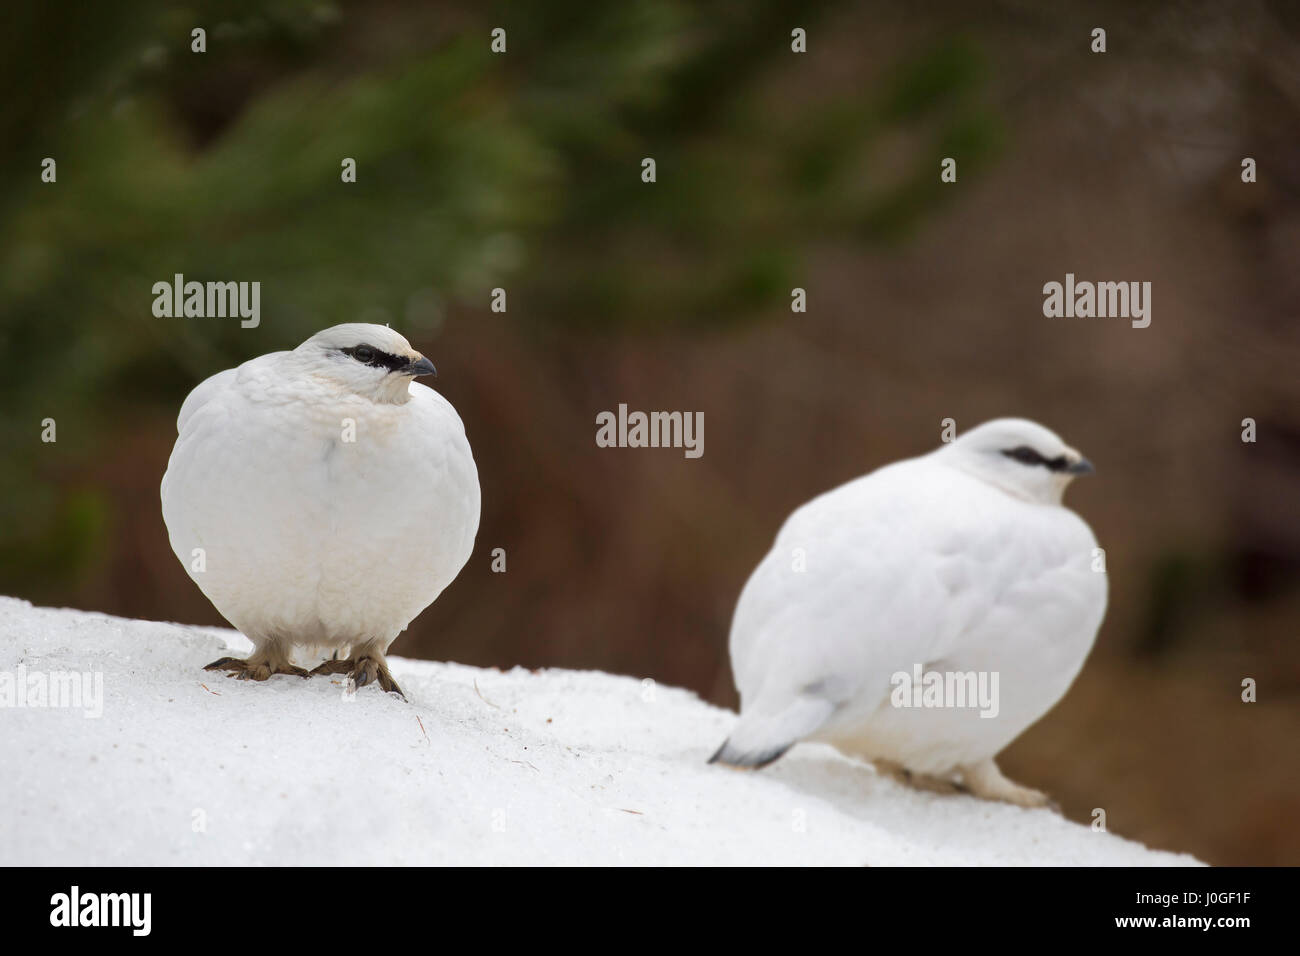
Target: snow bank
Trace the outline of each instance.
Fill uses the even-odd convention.
[[[200,670],[230,648],[242,655],[250,645],[235,631],[120,619],[93,613],[36,608],[16,599],[0,598],[0,703],[22,676],[25,694],[71,689],[71,672],[89,675],[81,707],[41,707],[13,696],[0,711],[0,864],[90,865],[503,864],[1056,864],[1163,865],[1195,863],[1191,857],[1158,852],[1039,811],[912,791],[822,746],[801,746],[761,773],[736,771],[704,763],[735,718],[682,690],[596,672],[495,670],[395,658],[391,666],[410,703],[367,687],[349,696],[341,678],[277,676],[259,685]],[[91,717],[95,682],[102,682],[102,715]]]

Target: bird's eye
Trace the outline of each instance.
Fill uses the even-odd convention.
[[[358,361],[364,364],[368,364],[374,360],[375,356],[375,350],[366,345],[361,345],[352,350],[352,356]]]
[[[1045,459],[1035,450],[1027,446],[1020,446],[1013,449],[1003,450],[1002,454],[1026,465],[1035,465],[1044,463]]]

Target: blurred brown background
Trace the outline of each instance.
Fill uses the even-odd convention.
[[[1054,793],[1077,821],[1104,807],[1112,832],[1221,864],[1300,863],[1300,648],[1300,10],[1288,3],[1178,3],[1143,12],[1117,2],[1046,11],[1028,3],[881,6],[634,2],[599,11],[576,4],[141,4],[124,11],[55,3],[11,9],[1,127],[0,339],[5,354],[0,591],[43,603],[192,623],[223,623],[170,553],[157,499],[181,399],[204,376],[342,321],[389,321],[438,364],[440,389],[462,414],[480,468],[485,508],[475,554],[459,578],[393,647],[397,654],[499,666],[591,668],[656,678],[734,707],[725,640],[740,587],[792,507],[889,460],[931,450],[947,416],[964,429],[1001,414],[1031,417],[1058,431],[1099,466],[1067,496],[1106,547],[1112,603],[1092,657],[1068,697],[1003,755],[1008,776]],[[262,326],[244,331],[234,319],[154,319],[150,286],[172,276],[262,281]],[[1152,322],[1044,318],[1042,286],[1070,272],[1081,279],[1152,281]],[[633,409],[703,411],[705,453],[595,447],[595,415],[625,402]],[[507,28],[508,54],[489,54],[489,30]],[[38,182],[43,156],[58,158],[58,184]],[[358,183],[339,183],[341,157],[358,158]],[[188,51],[193,26],[207,27],[208,53]],[[943,156],[958,159],[958,183],[939,183]],[[658,183],[640,182],[641,157],[657,158]],[[38,441],[45,416],[58,420],[58,444]],[[793,287],[807,289],[808,313],[789,312]],[[487,308],[495,286],[508,290],[506,315]],[[792,28],[808,30],[808,53],[790,52]],[[1244,677],[1258,680],[1259,703],[1240,702]],[[1107,29],[1108,53],[1089,52],[1095,26]],[[1240,182],[1245,156],[1258,161],[1258,183]],[[1258,421],[1258,442],[1240,441],[1244,417]],[[490,571],[495,547],[507,550],[507,573]]]

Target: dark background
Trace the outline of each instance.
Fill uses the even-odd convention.
[[[343,321],[390,322],[438,364],[438,386],[463,416],[480,470],[485,510],[474,556],[456,581],[394,646],[395,653],[483,665],[588,668],[652,677],[734,706],[725,639],[738,591],[790,510],[815,494],[888,461],[934,448],[946,416],[964,429],[1001,414],[1036,418],[1088,454],[1100,471],[1068,494],[1107,550],[1112,603],[1092,657],[1070,695],[1003,755],[1009,777],[1054,793],[1077,821],[1104,807],[1113,832],[1222,864],[1300,862],[1300,648],[1300,267],[1300,13],[1293,3],[1129,5],[887,4],[635,3],[437,3],[9,4],[4,11],[0,129],[0,442],[0,591],[43,604],[194,623],[223,623],[170,552],[157,498],[183,396],[205,376]],[[188,279],[261,281],[262,326],[242,330],[237,319],[155,319],[151,286],[179,271]],[[1082,279],[1152,281],[1152,323],[1043,317],[1041,286],[1070,272]],[[704,412],[705,454],[595,447],[595,415],[618,407]],[[958,183],[940,183],[939,159],[958,159]],[[507,29],[508,54],[490,54],[489,31]],[[1108,29],[1108,53],[1090,53],[1090,30]],[[341,158],[358,160],[358,183],[340,183]],[[1259,681],[1259,703],[1240,702],[1242,678]],[[808,54],[789,51],[794,26],[808,30]],[[39,182],[43,157],[58,160],[58,183]],[[206,27],[208,52],[190,53],[192,27]],[[808,313],[790,313],[793,287],[807,289]],[[508,290],[507,314],[488,310],[495,286]],[[1241,183],[1242,157],[1258,161],[1259,182]],[[640,182],[644,156],[657,159],[658,183]],[[43,418],[57,419],[58,443],[39,441]],[[508,572],[490,572],[494,547],[507,549]],[[1255,445],[1239,438],[1246,416],[1259,423]]]

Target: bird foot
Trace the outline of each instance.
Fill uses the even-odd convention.
[[[358,689],[371,683],[377,683],[382,691],[395,693],[405,701],[405,696],[391,675],[384,659],[362,654],[358,659],[339,660],[335,659],[323,662],[311,671],[311,675],[329,675],[346,674],[354,683]]]
[[[1019,785],[1004,776],[993,760],[989,759],[980,764],[961,768],[965,791],[976,797],[1008,803],[1025,808],[1046,808],[1062,814],[1061,807],[1047,795],[1035,789]]]
[[[310,675],[323,675],[350,674],[355,666],[354,662],[350,660],[343,660],[334,659],[325,661],[310,671]]]
[[[902,784],[918,790],[944,794],[955,794],[967,792],[966,788],[950,778],[915,772],[895,762],[876,759],[873,763],[877,770],[890,776]]]
[[[308,678],[309,672],[286,661],[273,665],[266,661],[253,659],[245,660],[229,657],[223,657],[205,666],[203,670],[214,671],[225,671],[228,675],[240,680],[266,681],[273,674],[284,674]]]
[[[372,682],[377,682],[383,691],[395,693],[405,701],[405,696],[391,675],[383,658],[366,655],[362,655],[355,660],[355,665],[349,676],[354,681],[357,689]]]

